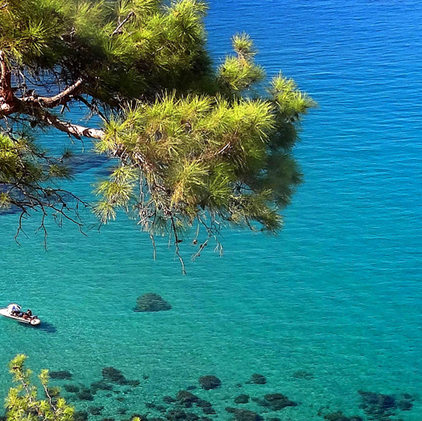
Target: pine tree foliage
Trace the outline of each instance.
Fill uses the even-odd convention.
[[[27,356],[20,354],[15,357],[9,364],[9,368],[16,386],[9,389],[5,402],[6,412],[6,419],[9,421],[73,421],[74,408],[66,403],[65,399],[59,396],[59,388],[49,388],[49,381],[48,370],[42,370],[38,377],[42,392],[33,382],[31,378],[32,371],[25,366]]]
[[[2,0],[0,8],[0,207],[18,206],[24,216],[37,207],[46,215],[50,208],[57,214],[79,222],[77,216],[72,216],[70,203],[82,204],[69,192],[64,192],[57,187],[57,181],[70,176],[65,166],[66,156],[54,157],[37,147],[34,139],[39,131],[50,127],[78,138],[88,137],[94,139],[95,149],[118,162],[108,179],[100,182],[96,189],[99,199],[95,211],[103,223],[115,218],[120,208],[139,219],[140,226],[152,236],[168,232],[177,248],[189,227],[196,224],[204,229],[207,236],[214,236],[225,223],[275,232],[281,227],[280,209],[289,204],[294,188],[302,178],[290,151],[296,142],[301,118],[314,103],[310,97],[300,91],[294,81],[278,74],[267,84],[264,69],[255,62],[257,52],[248,34],[237,34],[232,38],[233,52],[215,69],[206,51],[206,36],[203,19],[208,5],[198,0],[163,1],[159,0]],[[103,121],[101,127],[86,127],[67,120],[59,113],[71,103],[78,103]]]

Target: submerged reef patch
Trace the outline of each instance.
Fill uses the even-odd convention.
[[[284,395],[280,393],[275,393],[271,394],[265,394],[264,399],[256,398],[252,399],[260,405],[267,408],[272,411],[278,411],[290,406],[297,406],[297,403],[289,399]]]
[[[102,369],[102,375],[104,382],[110,382],[115,383],[121,385],[131,386],[134,387],[139,385],[141,381],[137,380],[129,380],[123,375],[121,371],[113,367],[106,367]],[[93,384],[98,388],[100,388],[101,382],[97,382]],[[104,390],[108,390],[110,389],[106,389]]]
[[[251,384],[266,384],[267,382],[267,381],[266,377],[260,374],[256,373],[253,373],[249,381],[246,383]]]
[[[84,388],[78,393],[77,394],[77,398],[78,396],[79,400],[89,401],[93,401],[94,399],[94,397],[91,392],[90,389]]]
[[[360,406],[368,417],[368,419],[376,421],[389,421],[391,417],[396,415],[397,411],[408,411],[412,409],[413,405],[413,397],[406,393],[399,396],[383,394],[381,393],[365,391],[360,390],[357,392],[361,395],[362,403]]]
[[[363,418],[359,416],[354,416],[348,417],[344,415],[340,410],[339,412],[328,414],[324,416],[324,419],[328,421],[363,421]]]
[[[237,404],[244,404],[248,403],[250,398],[249,395],[243,394],[241,394],[234,398],[234,402]]]
[[[213,375],[207,375],[199,378],[199,382],[201,387],[206,390],[209,390],[214,389],[221,386],[221,380],[217,377]]]
[[[79,387],[75,385],[70,384],[66,384],[63,386],[66,391],[70,393],[78,393],[79,391]]]
[[[230,407],[226,407],[226,411],[233,414],[235,420],[238,421],[263,421],[264,419],[262,416],[252,411],[243,409],[239,409]]]
[[[72,378],[72,374],[70,371],[66,370],[61,370],[63,371],[50,371],[49,373],[49,377],[52,379],[65,380],[69,380]]]
[[[266,377],[255,372],[246,383],[236,383],[241,379],[234,379],[233,383],[223,382],[214,375],[204,375],[198,379],[199,387],[186,382],[187,388],[174,391],[172,395],[150,396],[148,401],[133,388],[140,384],[140,380],[128,380],[121,371],[111,366],[102,368],[100,379],[87,386],[80,384],[62,384],[63,390],[71,394],[66,397],[76,405],[75,421],[107,421],[115,419],[117,421],[130,421],[136,414],[128,415],[135,411],[144,411],[140,417],[141,421],[215,421],[219,419],[230,421],[280,421],[283,417],[278,418],[279,411],[283,411],[283,416],[293,421],[298,403],[268,385]],[[309,415],[309,419],[329,421],[401,421],[401,412],[413,409],[414,396],[406,393],[398,394],[388,394],[359,390],[361,412],[348,408],[348,416],[339,408],[331,408],[327,405],[321,406],[319,411]],[[290,373],[290,378],[293,386],[298,383],[292,379],[309,380],[314,378],[313,374],[303,370],[298,370]],[[52,377],[56,379],[68,379],[73,375],[68,371],[56,371]],[[301,406],[305,411],[312,410],[312,407]],[[246,393],[240,393],[239,387],[245,388],[241,391]],[[211,390],[221,388],[221,392]],[[254,385],[266,385],[265,387]],[[149,377],[144,375],[144,379]]]
[[[135,312],[150,312],[167,311],[172,309],[172,306],[159,295],[155,293],[147,293],[137,298]]]

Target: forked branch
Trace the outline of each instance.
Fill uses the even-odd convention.
[[[79,94],[82,89],[82,85],[83,81],[80,77],[76,82],[58,94],[52,97],[46,97],[30,96],[19,99],[24,102],[28,102],[32,104],[36,103],[43,107],[48,108],[53,108],[57,106],[66,104]]]
[[[48,125],[52,126],[61,131],[80,139],[84,137],[99,139],[103,138],[105,134],[103,130],[99,129],[90,128],[61,120],[54,115],[43,110],[38,113],[42,121]]]

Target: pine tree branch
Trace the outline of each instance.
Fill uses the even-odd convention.
[[[11,72],[6,62],[4,52],[0,49],[0,115],[8,115],[13,113],[17,111],[18,105],[16,98],[14,95],[13,90],[11,84]]]
[[[81,92],[83,80],[80,77],[76,82],[58,94],[52,97],[46,97],[30,96],[19,99],[23,102],[37,103],[41,106],[47,108],[53,108],[60,105],[65,105]]]
[[[101,139],[104,137],[105,133],[103,130],[99,129],[90,128],[64,121],[61,120],[54,115],[44,110],[38,110],[37,116],[46,124],[54,127],[59,130],[75,137],[79,139],[82,137],[86,137],[90,138]]]
[[[52,97],[38,97],[33,95],[21,98],[17,98],[14,94],[11,84],[11,73],[6,62],[4,52],[0,50],[0,117],[5,117],[17,112],[36,117],[41,121],[79,139],[84,136],[90,138],[102,139],[104,135],[104,131],[99,129],[90,128],[67,122],[61,120],[52,114],[47,112],[44,108],[53,108],[60,105],[64,105],[74,98],[75,95],[79,94],[82,88],[83,81],[81,77],[73,84],[58,94]]]
[[[1,73],[0,78],[0,90],[4,90],[4,94],[9,90],[11,90],[11,74],[10,70],[7,65],[5,59],[4,52],[0,50],[0,69]]]

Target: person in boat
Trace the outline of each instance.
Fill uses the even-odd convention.
[[[18,310],[12,310],[11,314],[14,316],[18,317],[22,317],[24,313],[22,311]]]
[[[21,314],[21,317],[24,319],[31,319],[32,317],[32,312],[29,308],[27,311]]]
[[[13,305],[12,309],[11,310],[11,315],[16,316],[18,316],[19,312],[20,312],[20,310],[19,306]]]

